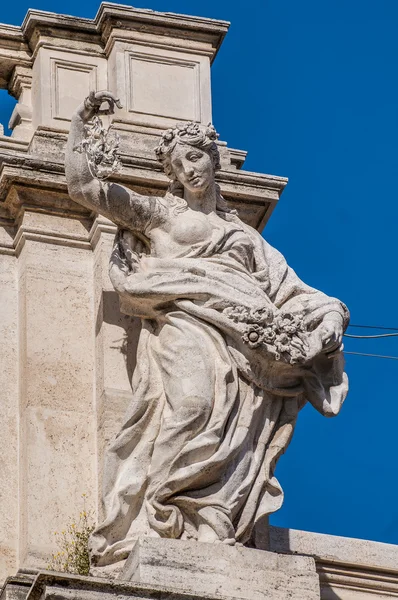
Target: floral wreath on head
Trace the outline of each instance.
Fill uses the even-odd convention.
[[[162,165],[167,176],[171,179],[175,179],[175,175],[172,169],[170,161],[171,154],[176,145],[179,143],[192,146],[203,149],[209,153],[212,159],[215,171],[221,169],[220,161],[220,157],[216,141],[219,136],[213,125],[209,123],[206,127],[195,122],[184,123],[178,123],[175,128],[171,128],[167,130],[162,134],[160,143],[155,149],[156,157]]]

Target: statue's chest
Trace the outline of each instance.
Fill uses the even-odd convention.
[[[175,243],[179,245],[191,245],[207,241],[211,237],[214,227],[210,220],[208,215],[206,215],[192,211],[188,211],[177,216],[173,221],[170,231],[170,235]]]

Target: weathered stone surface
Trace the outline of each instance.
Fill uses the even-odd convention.
[[[142,600],[276,600],[319,600],[319,582],[313,559],[308,557],[290,556],[239,547],[168,540],[145,539],[138,541],[125,567],[124,573],[117,579],[86,577],[50,572],[22,572],[8,580],[0,596],[0,600],[44,600],[56,597],[61,600],[110,600],[116,596],[121,599],[134,598]]]
[[[124,582],[118,582],[90,577],[86,577],[46,571],[37,571],[28,578],[23,574],[9,578],[0,595],[1,600],[60,600],[112,600],[116,597],[121,600],[234,600],[223,595],[203,594],[194,594],[171,587],[148,584]]]
[[[318,560],[359,566],[394,570],[398,568],[398,545],[384,543],[362,539],[358,539],[284,528],[269,526],[269,549],[278,553],[294,553],[311,556]]]
[[[398,546],[366,540],[348,538],[310,532],[274,527],[269,527],[270,549],[275,552],[279,552],[313,556],[320,579],[322,600],[372,600],[398,597]]]
[[[10,574],[16,571],[18,564],[18,546],[15,537],[15,527],[19,517],[16,499],[18,495],[19,481],[17,465],[19,452],[18,441],[19,415],[19,408],[16,400],[18,396],[18,309],[18,294],[17,261],[15,257],[10,254],[0,254],[0,366],[0,393],[2,417],[0,421],[0,436],[4,442],[2,446],[0,465],[0,582],[4,573]]]
[[[31,570],[28,569],[24,570],[19,570],[17,574],[8,578],[0,591],[0,600],[25,600],[31,589],[34,581],[37,574],[37,570]]]
[[[224,544],[208,544],[162,539],[144,538],[137,541],[118,580],[127,580],[173,588],[199,596],[206,595],[224,596],[233,599],[261,600],[267,598],[274,600],[310,600],[319,598],[319,583],[313,559],[309,557],[284,555],[247,548],[241,546],[231,547]]]
[[[363,540],[353,539],[280,528],[270,527],[270,546],[274,552],[290,553],[314,557],[317,571],[320,581],[320,600],[391,600],[398,597],[398,546]],[[66,588],[73,588],[74,598],[87,597],[95,591],[97,600],[108,600],[108,595],[116,593],[112,583],[104,579],[67,577],[63,574],[56,575],[43,572],[38,578],[36,590],[32,596],[32,600],[50,592],[63,594]],[[171,598],[181,600],[205,597],[173,592],[159,591],[158,586],[136,582],[129,583],[118,581],[118,595],[126,597],[130,594],[137,599],[139,592],[146,600]],[[16,577],[9,578],[0,595],[0,600],[25,600],[38,573],[21,570]],[[183,564],[186,556],[180,553],[171,567],[175,569],[178,563]],[[195,564],[192,568],[197,578],[200,574],[200,565]],[[151,578],[149,565],[143,565]],[[209,572],[214,577],[214,565]],[[208,556],[203,561],[208,564]]]

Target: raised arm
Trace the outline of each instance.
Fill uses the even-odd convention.
[[[104,91],[91,94],[77,109],[72,118],[66,151],[65,164],[65,170],[69,194],[72,199],[86,207],[105,216],[121,227],[140,232],[144,232],[146,226],[150,222],[154,199],[149,197],[139,195],[118,184],[101,181],[94,177],[90,171],[85,153],[76,151],[84,138],[84,125],[97,114],[113,114],[114,105],[121,106],[118,100],[109,92]],[[101,111],[101,104],[108,103],[108,108]]]

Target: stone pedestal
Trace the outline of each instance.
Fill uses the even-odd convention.
[[[10,579],[3,589],[0,600],[108,600],[116,597],[120,600],[134,599],[141,600],[320,600],[319,580],[313,557],[285,555],[236,546],[232,547],[221,544],[210,544],[176,540],[147,538],[138,541],[131,553],[119,578],[115,580],[103,577],[84,577],[62,573],[22,571],[15,577]]]
[[[270,548],[273,552],[258,551],[245,548],[206,544],[195,544],[191,542],[152,539],[137,543],[117,580],[101,577],[86,577],[28,569],[20,569],[16,576],[9,577],[0,594],[0,600],[51,600],[99,600],[124,600],[130,598],[145,600],[233,600],[243,598],[271,600],[275,598],[288,599],[302,598],[307,600],[315,597],[324,600],[391,600],[398,597],[398,546],[365,540],[344,538],[316,533],[277,528],[270,526]],[[121,577],[132,577],[130,581]],[[320,593],[317,586],[319,577]]]
[[[193,595],[199,598],[206,597],[253,600],[261,600],[266,598],[270,600],[314,600],[320,598],[319,581],[313,557],[285,555],[237,546],[228,546],[224,544],[211,544],[177,540],[148,538],[143,538],[137,541],[127,561],[118,581],[126,580],[143,584],[159,586],[166,590],[173,590]]]

